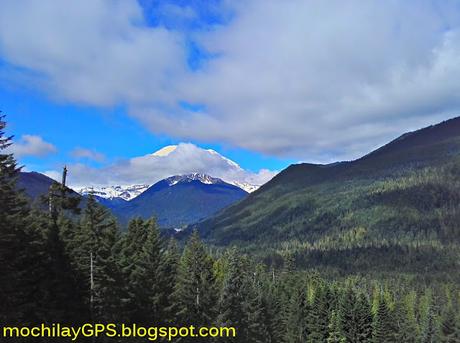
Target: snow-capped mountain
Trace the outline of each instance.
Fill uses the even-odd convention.
[[[199,181],[204,184],[216,184],[223,183],[222,179],[215,178],[205,174],[197,173],[191,173],[193,174],[182,175],[178,175],[170,177],[164,180],[165,181],[170,185],[168,186],[172,186],[179,183],[184,183],[194,181]]]
[[[228,182],[240,188],[249,193],[251,193],[255,191],[262,186],[260,185],[256,185],[245,182],[234,181],[232,182]]]
[[[69,166],[71,177],[70,186],[81,194],[87,194],[91,192],[101,198],[108,199],[121,199],[129,201],[140,195],[150,186],[173,175],[194,175],[204,183],[213,181],[209,178],[218,178],[227,183],[238,187],[249,193],[253,192],[273,177],[277,172],[264,169],[255,172],[243,169],[235,162],[212,149],[205,149],[190,143],[181,143],[177,145],[165,146],[155,152],[125,160],[121,160],[101,168],[92,168],[88,166],[76,165]],[[60,173],[49,172],[47,175],[57,180],[60,178]]]
[[[150,187],[150,185],[144,184],[140,184],[140,185],[122,186],[115,185],[117,186],[99,187],[86,187],[78,189],[77,188],[77,192],[82,195],[87,195],[91,193],[96,196],[106,199],[112,200],[113,199],[120,198],[124,200],[129,201],[141,194]]]
[[[178,229],[206,218],[227,206],[246,197],[248,193],[238,187],[225,182],[220,179],[201,173],[192,173],[184,175],[177,175],[158,181],[137,197],[128,202],[117,199],[103,201],[104,205],[111,209],[113,214],[117,217],[122,225],[126,225],[131,218],[136,217],[148,218],[155,216],[161,227]]]
[[[228,183],[236,186],[244,190],[249,193],[253,192],[259,188],[263,184],[252,183],[247,181],[243,181],[244,177],[241,176],[246,176],[247,172],[242,169],[237,163],[226,157],[221,155],[216,151],[212,149],[201,149],[200,153],[201,155],[205,154],[209,155],[210,158],[219,160],[222,165],[226,166],[229,172],[225,175],[216,175],[224,181]],[[162,148],[150,155],[157,157],[166,157],[176,151],[180,150],[182,148],[177,145],[170,145]],[[197,175],[198,180],[201,178],[198,176],[205,176],[209,178],[207,174],[195,172],[190,174],[185,174],[185,176],[193,175]],[[200,180],[204,183],[211,181],[206,181]],[[210,174],[212,172],[207,172]]]

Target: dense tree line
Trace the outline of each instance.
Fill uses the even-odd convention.
[[[195,231],[181,249],[173,239],[162,236],[155,220],[133,219],[122,234],[111,214],[92,197],[87,198],[81,210],[77,200],[69,197],[65,189],[58,184],[53,186],[46,201],[47,211],[31,207],[15,184],[19,169],[13,156],[2,152],[12,142],[4,134],[5,122],[0,118],[0,257],[0,324],[5,325],[24,325],[61,323],[75,326],[87,322],[110,323],[136,323],[144,325],[205,326],[215,325],[237,327],[237,338],[216,340],[224,342],[258,343],[349,342],[460,342],[460,293],[457,286],[446,284],[435,288],[425,287],[412,288],[403,283],[389,284],[351,277],[335,281],[321,277],[316,273],[296,270],[296,261],[290,253],[283,256],[282,267],[276,269],[256,261],[234,248],[213,255]],[[197,341],[183,338],[180,342]],[[98,341],[115,341],[107,338]]]

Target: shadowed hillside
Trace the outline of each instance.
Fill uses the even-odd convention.
[[[250,250],[256,250],[261,255],[276,262],[286,251],[294,252],[298,262],[307,266],[320,265],[338,267],[342,270],[357,268],[364,270],[382,265],[394,268],[408,269],[429,268],[433,269],[458,268],[457,258],[460,239],[460,136],[460,117],[406,134],[358,160],[327,165],[301,164],[290,166],[256,192],[210,219],[198,224],[202,234],[212,244],[220,246],[235,244]]]

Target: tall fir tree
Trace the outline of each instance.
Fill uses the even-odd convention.
[[[357,323],[358,328],[359,326],[358,335],[356,338],[356,342],[362,343],[367,342],[371,342],[372,340],[373,319],[372,315],[371,306],[368,297],[364,293],[360,293],[358,297],[358,311],[356,319]]]
[[[86,305],[90,312],[93,321],[107,322],[119,318],[121,306],[120,300],[122,296],[123,283],[113,250],[118,238],[117,228],[116,223],[110,214],[107,209],[98,204],[93,196],[89,195],[78,230],[75,234],[71,243],[69,244],[75,267],[79,274],[81,291],[86,301]]]
[[[213,262],[200,239],[197,231],[194,231],[186,245],[179,264],[178,271],[177,281],[174,293],[174,297],[177,307],[177,311],[176,316],[178,325],[210,326],[216,319],[216,312],[217,294],[215,286],[215,277],[213,271]]]
[[[326,283],[322,283],[316,288],[312,303],[310,307],[307,318],[308,336],[308,342],[312,343],[317,342],[322,342],[326,341],[328,336],[329,330],[329,326],[331,307],[331,295],[329,287]]]
[[[395,332],[394,341],[399,342],[416,343],[420,341],[419,330],[415,313],[415,293],[410,293],[403,298],[396,302],[395,306],[392,312],[392,320],[395,324]]]
[[[394,342],[392,323],[390,314],[390,310],[384,297],[381,294],[379,299],[376,312],[374,316],[373,326],[372,341],[374,343],[387,343]]]
[[[285,333],[284,342],[287,343],[300,343],[305,342],[308,332],[306,318],[309,308],[307,302],[307,297],[303,286],[297,285],[291,291],[291,298],[286,308],[284,322]]]
[[[329,331],[327,339],[327,343],[346,343],[347,341],[342,331],[342,323],[340,319],[340,315],[335,311],[332,311],[331,317],[329,325]]]
[[[440,333],[440,341],[443,343],[460,343],[460,322],[459,324],[460,315],[455,312],[453,305],[449,305],[443,313],[441,318]]]
[[[173,325],[175,321],[175,314],[177,311],[174,300],[174,294],[173,290],[177,280],[177,272],[180,256],[176,240],[174,238],[170,238],[167,247],[162,255],[161,264],[159,267],[160,295],[158,301],[158,306],[160,311],[159,316],[159,324],[168,325]]]
[[[363,294],[358,294],[351,286],[347,286],[340,297],[338,315],[340,319],[342,328],[342,332],[346,339],[346,342],[355,342],[359,343],[364,342],[368,342],[372,336],[372,316],[370,306],[366,296]]]
[[[434,312],[431,306],[428,310],[427,316],[425,322],[423,326],[423,329],[421,343],[434,343],[439,342],[439,338],[437,324]]]
[[[5,136],[5,116],[0,113],[0,291],[0,322],[12,324],[26,324],[37,320],[42,294],[40,294],[40,283],[45,271],[40,264],[43,259],[43,247],[44,241],[41,234],[30,228],[31,220],[26,200],[23,194],[17,191],[16,183],[20,170],[12,154],[5,153],[5,149],[9,147],[12,143],[11,137]]]
[[[247,299],[248,295],[246,270],[244,268],[242,259],[238,256],[236,249],[231,249],[226,257],[226,274],[223,283],[223,288],[220,296],[218,309],[219,311],[219,315],[217,319],[217,323],[222,326],[235,327],[239,333],[237,337],[229,340],[229,342],[245,342],[247,337],[248,323],[245,311],[245,302]]]
[[[52,323],[63,323],[75,325],[84,322],[88,314],[85,310],[84,301],[80,288],[78,286],[78,275],[75,274],[61,234],[61,229],[67,225],[68,221],[63,217],[63,213],[59,213],[57,218],[50,218],[49,215],[36,214],[36,219],[43,218],[37,222],[41,222],[40,228],[45,235],[46,239],[45,247],[46,249],[46,273],[42,283],[44,307],[46,310],[42,317],[43,322]]]
[[[135,297],[138,306],[138,311],[134,318],[136,322],[141,323],[158,322],[162,319],[160,315],[162,310],[160,307],[160,301],[164,296],[162,286],[164,284],[161,280],[163,276],[160,271],[162,260],[160,233],[156,221],[152,218],[145,222],[144,227],[146,231],[145,236],[146,238],[141,250],[139,259],[134,266],[129,279],[130,291]]]
[[[249,286],[248,299],[246,300],[247,304],[245,311],[247,314],[247,343],[261,343],[272,342],[267,324],[267,316],[268,316],[265,299],[261,285],[258,280],[254,280]]]

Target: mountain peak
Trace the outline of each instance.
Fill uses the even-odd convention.
[[[186,183],[194,181],[199,181],[204,184],[220,184],[225,182],[219,178],[215,178],[203,173],[192,173],[190,174],[180,175],[176,175],[165,179],[169,186],[172,186],[179,183]]]
[[[167,156],[172,152],[176,150],[178,146],[176,145],[169,145],[167,146],[166,146],[157,151],[152,154],[154,156],[162,157]]]
[[[112,200],[118,198],[128,201],[133,199],[142,193],[149,188],[149,184],[136,184],[138,185],[122,186],[118,185],[112,186],[108,186],[96,187],[90,186],[77,189],[77,192],[82,195],[87,195],[92,194],[101,198]]]

